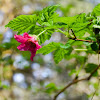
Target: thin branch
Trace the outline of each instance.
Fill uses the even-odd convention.
[[[90,43],[95,41],[89,40],[77,39],[77,38],[73,30],[71,29],[72,32],[74,36],[74,38],[69,38],[75,40],[75,41],[79,41],[90,42]]]
[[[95,41],[89,40],[78,39],[76,38],[77,39],[73,38],[69,38],[76,41],[78,41],[89,42],[90,43]]]
[[[89,77],[84,78],[77,80],[79,79],[75,79],[67,85],[55,95],[53,100],[56,100],[59,95],[66,90],[66,89],[74,84],[84,80],[90,80],[94,73],[99,69],[100,65],[88,76]]]
[[[92,97],[91,100],[93,100],[93,96],[94,97],[96,93],[96,89],[95,92],[94,92]]]
[[[74,35],[74,31],[71,29],[72,32],[74,36],[74,39],[77,39],[75,33]]]

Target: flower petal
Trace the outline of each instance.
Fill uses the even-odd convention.
[[[21,51],[27,51],[28,48],[27,47],[25,44],[21,44],[16,48],[19,49]]]
[[[31,36],[30,41],[34,43],[36,41],[35,38],[36,37],[32,37]]]
[[[33,60],[34,55],[35,57],[36,51],[32,52],[31,53],[31,57],[30,58],[32,62]]]
[[[18,35],[14,35],[14,37],[17,41],[21,43],[17,48],[21,51],[30,51],[31,53],[31,57],[30,58],[32,62],[33,60],[34,55],[35,56],[37,50],[41,48],[41,47],[38,43],[38,42],[34,36],[29,36],[28,33],[25,32],[23,35],[24,36]]]
[[[36,48],[37,50],[41,48],[42,46],[37,43],[34,44],[36,44]]]
[[[14,37],[17,41],[21,43],[24,43],[28,40],[23,37],[24,36],[18,35],[14,35]]]
[[[24,38],[32,38],[32,37],[28,35],[29,34],[25,32],[23,35]]]

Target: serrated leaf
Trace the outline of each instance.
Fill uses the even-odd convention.
[[[78,16],[75,16],[71,17],[59,17],[54,19],[53,21],[56,22],[60,22],[68,24],[66,25],[71,25],[74,21],[75,23],[75,21],[77,17]]]
[[[53,29],[49,29],[47,30],[39,36],[40,42],[39,40],[39,44],[41,44],[45,42],[45,41],[50,39],[52,34],[53,34],[54,30]]]
[[[5,27],[8,27],[14,30],[14,31],[18,31],[19,34],[26,32],[28,32],[36,23],[37,18],[36,15],[21,15],[17,17],[10,21]]]
[[[52,20],[55,22],[60,22],[65,23],[69,26],[74,23],[76,22],[77,23],[83,23],[85,20],[85,13],[77,15],[76,16],[68,17],[59,17]]]
[[[43,29],[41,26],[36,25],[34,26],[30,29],[29,34],[33,34],[37,35],[44,30]]]
[[[65,44],[65,45],[61,43],[60,42],[60,47],[66,49],[70,48],[72,46],[68,43]]]
[[[96,16],[100,16],[100,4],[99,4],[96,6],[95,7],[93,10],[92,14]]]
[[[90,22],[86,22],[88,23],[75,23],[69,27],[71,28],[69,29],[73,29],[74,32],[76,36],[81,36],[82,37],[88,30],[88,28],[87,27]]]
[[[57,49],[54,53],[54,60],[56,64],[58,63],[63,59],[66,52],[67,51],[61,48],[59,49]]]
[[[72,52],[72,48],[67,49],[61,48],[57,49],[54,53],[54,60],[57,65],[65,56],[66,54],[67,56]]]
[[[80,13],[82,14],[77,15],[77,17],[75,21],[78,23],[84,23],[86,18],[85,16],[87,15],[84,13]]]
[[[59,47],[59,43],[52,42],[44,46],[38,50],[37,51],[36,53],[39,54],[37,53],[41,53],[45,55],[55,50]]]
[[[57,12],[56,14],[55,11],[58,7],[60,5],[52,5],[54,6],[49,6],[43,9],[39,14],[39,21],[38,19],[39,24],[43,24],[43,22],[47,22],[52,19],[58,16]]]

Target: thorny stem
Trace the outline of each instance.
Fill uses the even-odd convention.
[[[54,96],[53,100],[56,100],[59,95],[63,92],[69,87],[76,83],[81,82],[79,81],[90,80],[94,73],[99,69],[100,65],[98,65],[98,66],[89,76],[85,78],[79,79],[74,78],[74,80],[67,85],[62,89]]]

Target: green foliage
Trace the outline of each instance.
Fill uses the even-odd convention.
[[[59,49],[59,43],[52,42],[48,44],[49,45],[44,46],[41,48],[36,52],[37,54],[40,53],[44,54],[44,55],[49,53],[57,49],[58,47]]]
[[[16,49],[15,45],[16,47],[19,43],[13,38],[12,37],[11,42],[6,42],[2,44],[0,44],[0,48],[5,49],[6,50],[11,48]]]
[[[99,49],[99,45],[95,42],[91,44],[91,47],[93,51],[98,51]]]
[[[46,25],[44,24],[48,25],[49,24],[45,22],[47,22],[52,21],[50,20],[58,16],[56,12],[55,14],[55,11],[58,7],[60,5],[52,5],[54,6],[49,6],[45,8],[41,11],[40,10],[39,17],[39,21],[38,19],[39,24]],[[43,22],[44,22],[44,23],[43,24]]]
[[[67,70],[70,76],[74,74],[75,75],[77,80],[79,79],[79,81],[81,80],[80,75],[81,70],[85,70],[86,72],[87,73],[91,75],[90,77],[91,79],[92,75],[97,77],[99,73],[97,71],[93,74],[90,74],[99,66],[93,63],[87,63],[90,54],[99,54],[100,44],[100,4],[97,5],[93,10],[94,11],[87,13],[89,14],[81,13],[74,16],[68,16],[70,9],[71,8],[75,6],[70,4],[64,8],[60,7],[63,13],[63,17],[59,16],[59,14],[57,14],[56,9],[60,6],[58,5],[49,6],[40,11],[39,10],[36,14],[30,15],[21,15],[15,18],[8,23],[5,27],[8,27],[13,30],[19,32],[17,33],[22,35],[25,31],[26,32],[31,35],[36,35],[38,41],[41,46],[42,43],[43,47],[38,50],[37,50],[36,54],[42,53],[44,55],[48,54],[52,52],[53,56],[53,58],[56,64],[51,68],[54,68],[58,73],[59,74],[65,74]],[[21,65],[21,61],[17,62],[14,62],[13,58],[14,58],[16,54],[16,50],[17,52],[20,51],[16,48],[19,44],[13,37],[10,42],[11,43],[4,43],[0,44],[0,59],[1,63],[3,62],[4,64],[1,64],[4,66],[3,71],[5,72],[9,71],[9,68],[12,72],[16,73],[15,69],[11,70],[9,67],[9,65],[12,65],[13,63],[17,64],[17,63]],[[57,32],[64,34],[60,36],[65,36],[64,40],[58,43],[56,42],[50,42],[49,44],[45,45],[43,43],[51,38],[52,34],[56,34],[54,33]],[[59,90],[55,83],[50,83],[45,86],[45,92],[50,94]],[[34,62],[39,63],[40,65],[44,66],[44,59],[40,56],[36,55],[34,58]],[[40,83],[38,87],[32,87],[36,93],[40,93],[41,88],[42,87],[39,87],[44,85],[44,81],[42,79],[38,79]],[[23,52],[21,50],[21,54],[25,59],[30,61],[30,52],[27,51]],[[62,64],[65,66],[59,66],[63,63],[60,63],[59,65],[55,65],[57,64],[63,59],[67,60],[71,60],[71,64]],[[30,66],[24,66],[24,70],[20,69],[21,72],[26,71],[25,73],[29,71],[30,70]],[[2,88],[6,89],[8,87],[2,82],[0,82],[0,88]],[[1,52],[4,50],[9,54],[9,49],[11,49],[10,51],[10,55],[4,56],[5,52]],[[94,88],[97,89],[97,83],[95,83],[94,85],[93,83]],[[51,63],[47,64],[51,67],[52,65]],[[12,53],[14,53],[14,56],[12,56]],[[3,39],[3,37],[1,38],[0,36],[0,39]],[[48,78],[45,80],[48,81]],[[44,92],[44,90],[41,91]],[[7,66],[8,66],[8,67],[4,67]],[[86,79],[87,81],[87,76]]]
[[[52,93],[52,92],[57,90],[56,84],[52,83],[50,83],[46,85],[45,88],[46,88],[45,92],[48,93]]]
[[[33,34],[37,35],[39,40],[39,44],[41,44],[50,39],[51,35],[56,31],[58,31],[63,34],[67,36],[68,36],[69,39],[65,44],[52,42],[45,46],[44,46],[37,51],[37,55],[39,53],[45,54],[44,55],[54,51],[53,56],[54,54],[54,60],[57,64],[58,63],[64,58],[69,59],[73,58],[80,59],[80,63],[83,62],[85,62],[85,58],[81,56],[72,55],[71,52],[73,51],[73,47],[76,48],[80,45],[80,49],[84,49],[83,46],[83,45],[85,46],[87,50],[85,51],[88,53],[97,53],[99,49],[99,44],[96,42],[100,40],[99,38],[100,36],[99,34],[100,30],[100,19],[99,14],[100,16],[99,7],[100,9],[100,4],[99,4],[93,9],[92,13],[87,14],[83,13],[74,16],[68,17],[59,17],[59,15],[55,12],[59,5],[57,5],[49,6],[40,11],[36,16],[36,14],[32,15],[21,15],[15,18],[8,23],[5,27],[8,27],[21,34],[25,32],[29,32],[29,34]],[[1,47],[5,47],[8,49],[11,47],[13,47],[13,42],[11,46],[10,47],[8,43],[4,43],[6,44],[0,45]],[[76,38],[83,39],[83,41],[77,41],[73,38]],[[69,11],[71,7],[74,7],[71,5],[69,5],[68,10]],[[85,40],[89,40],[94,42],[85,42]],[[86,37],[85,34],[85,33],[87,33],[90,35]],[[77,53],[80,53],[80,51],[77,51]],[[74,31],[69,31],[72,30]]]
[[[21,15],[17,17],[10,21],[5,27],[8,27],[14,30],[14,31],[18,31],[19,34],[26,32],[28,32],[36,23],[37,18],[36,15]]]
[[[92,14],[96,16],[100,16],[100,4],[98,4],[93,10]]]
[[[68,25],[70,25],[75,22],[75,21],[77,17],[77,14],[76,16],[70,17],[59,17],[54,19],[54,22],[59,22],[64,23]]]
[[[65,50],[61,48],[59,49],[57,49],[54,53],[54,60],[57,64],[58,63],[63,59],[65,54],[66,54],[66,50]]]
[[[65,44],[65,45],[61,43],[58,43],[53,42],[49,43],[49,44],[44,46],[37,51],[37,55],[39,53],[45,54],[44,55],[49,53],[53,51],[55,51],[54,54],[54,60],[57,64],[58,63],[65,57],[63,56],[70,54],[72,52],[72,48],[70,44],[68,43]]]
[[[88,63],[85,68],[85,70],[87,73],[91,73],[99,66],[97,65],[92,63]],[[97,70],[93,75],[93,76],[97,76],[98,75]]]
[[[45,41],[50,39],[52,34],[53,34],[54,30],[53,29],[49,29],[47,30],[44,32],[42,32],[44,33],[39,36],[40,41],[38,42],[41,44],[45,42]]]

